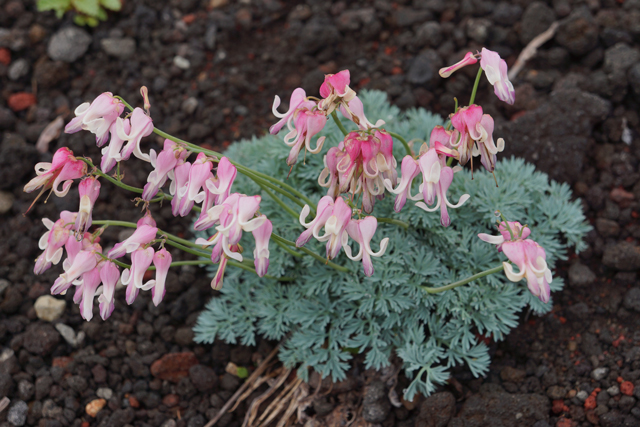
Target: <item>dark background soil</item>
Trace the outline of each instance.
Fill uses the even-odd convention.
[[[224,370],[228,362],[251,367],[276,344],[264,342],[256,347],[193,344],[191,328],[212,292],[204,272],[187,266],[171,274],[165,301],[156,309],[144,293],[129,307],[120,293],[112,319],[84,322],[68,294],[65,313],[52,323],[69,325],[79,342],[75,348],[48,322],[37,319],[33,305],[38,297],[47,293],[60,268],[35,277],[32,272],[39,237],[45,232],[39,218],[56,218],[61,209],[77,210],[77,189],[63,199],[53,197],[23,216],[34,196],[21,193],[37,161],[49,161],[56,148],[66,144],[76,153],[100,158],[92,137],[85,133],[61,136],[41,155],[34,145],[43,128],[60,114],[68,122],[76,106],[108,90],[140,105],[139,86],[149,86],[154,124],[170,133],[220,150],[236,139],[263,133],[274,120],[269,110],[275,94],[286,100],[296,86],[316,94],[324,74],[350,68],[354,89],[380,88],[401,108],[419,106],[446,116],[452,109],[454,96],[468,97],[476,69],[461,71],[446,81],[438,78],[437,69],[484,45],[498,52],[511,64],[527,43],[556,20],[561,23],[555,38],[545,44],[515,79],[516,105],[500,103],[484,80],[477,100],[497,121],[496,136],[506,138],[506,154],[522,155],[555,178],[570,183],[595,228],[588,236],[589,249],[560,266],[555,274],[566,278],[567,288],[554,296],[554,312],[539,319],[523,312],[521,325],[501,343],[490,343],[493,359],[488,377],[477,379],[461,368],[435,396],[392,408],[384,381],[355,362],[349,379],[312,404],[308,426],[345,425],[356,416],[355,425],[412,426],[640,426],[640,289],[636,278],[640,266],[639,227],[640,93],[640,0],[567,0],[494,2],[467,0],[327,1],[223,0],[125,1],[124,9],[94,29],[80,29],[50,13],[37,13],[32,1],[0,0],[0,397],[9,396],[12,405],[0,413],[0,426],[204,426],[242,383]],[[131,220],[139,215],[125,193],[104,185],[94,217]],[[156,367],[175,368],[163,355],[182,352],[183,362],[199,363],[170,381],[157,378]],[[155,215],[160,227],[176,234],[183,230],[166,205]],[[126,182],[142,187],[149,170],[125,166]],[[240,426],[246,405],[219,421],[219,426]],[[109,403],[93,418],[86,414],[85,406],[101,396]],[[104,247],[121,239],[120,231],[110,227],[104,235]],[[74,28],[66,42],[54,37],[67,27]],[[349,403],[354,403],[352,418],[338,416]]]

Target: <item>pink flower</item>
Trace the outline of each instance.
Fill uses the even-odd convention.
[[[41,188],[43,189],[33,203],[37,200],[44,191],[51,188],[58,197],[64,197],[68,192],[72,184],[73,180],[84,176],[87,172],[87,165],[82,161],[75,158],[72,151],[64,146],[56,151],[52,159],[52,163],[42,162],[36,164],[35,169],[38,176],[27,183],[24,188],[25,192],[30,193]],[[63,184],[61,189],[58,188],[61,183]]]
[[[61,259],[64,252],[63,248],[69,239],[70,235],[70,231],[76,219],[77,214],[66,211],[61,211],[60,218],[55,223],[46,218],[42,218],[42,222],[49,231],[43,234],[38,243],[39,247],[43,252],[36,260],[34,271],[35,274],[41,274],[53,265],[57,265]]]
[[[222,204],[229,196],[231,187],[237,174],[236,168],[226,157],[222,157],[218,163],[216,174],[216,178],[206,181],[206,185],[212,193],[216,195],[215,204]]]
[[[88,321],[92,320],[93,314],[93,303],[98,286],[101,284],[101,269],[103,264],[101,263],[91,270],[83,274],[80,282],[74,296],[74,302],[80,305],[79,306],[81,317]]]
[[[385,123],[382,119],[378,120],[375,125],[370,122],[366,117],[364,113],[364,108],[361,100],[356,96],[352,100],[347,103],[342,103],[340,106],[340,110],[343,116],[354,122],[362,130],[367,130],[373,128],[378,128],[384,125]]]
[[[503,221],[499,226],[501,236],[492,236],[482,233],[478,235],[481,240],[498,245],[498,249],[503,251],[507,258],[518,267],[519,272],[515,272],[511,264],[503,262],[505,273],[508,279],[513,282],[518,282],[524,278],[526,278],[530,292],[544,303],[548,303],[550,296],[550,284],[552,280],[552,274],[546,263],[546,253],[544,249],[531,239],[524,239],[529,235],[530,231],[516,222],[508,222],[511,233]]]
[[[204,200],[206,195],[204,191],[200,191],[207,180],[213,177],[211,172],[213,165],[209,158],[203,153],[199,153],[195,162],[190,166],[188,179],[178,191],[178,195],[180,199],[180,205],[178,210],[178,214],[183,217],[190,213],[195,203],[200,203]]]
[[[280,119],[278,122],[270,127],[270,134],[275,135],[281,130],[283,126],[289,122],[298,108],[306,99],[306,93],[302,88],[298,88],[293,91],[290,99],[289,110],[285,113],[279,113],[277,110],[281,102],[279,96],[276,95],[274,101],[272,108],[273,114]]]
[[[351,248],[348,244],[343,247],[348,257],[354,261],[358,261],[362,259],[365,276],[371,276],[374,270],[371,257],[381,257],[385,252],[390,238],[383,238],[380,243],[380,250],[377,252],[373,252],[370,246],[371,239],[375,233],[377,226],[377,220],[374,216],[369,216],[359,220],[351,220],[346,227],[347,234],[360,245],[360,249],[356,256],[352,256]]]
[[[153,263],[156,268],[156,274],[155,279],[151,280],[144,285],[144,290],[151,288],[152,294],[152,301],[156,307],[160,304],[166,293],[166,287],[165,289],[167,275],[172,261],[172,256],[166,249],[162,248],[153,255]]]
[[[75,226],[75,230],[82,233],[86,232],[92,224],[92,211],[95,203],[99,195],[101,185],[97,178],[92,176],[81,181],[79,185],[80,205]]]
[[[350,79],[350,74],[349,70],[343,70],[338,73],[325,75],[325,79],[320,88],[320,94],[324,99],[319,102],[318,108],[326,112],[327,115],[331,114],[338,104],[343,101],[347,103],[351,101],[356,95],[355,91],[349,87]]]
[[[140,144],[142,138],[148,136],[153,132],[154,128],[152,120],[141,108],[135,108],[129,120],[131,128],[127,132],[125,122],[123,118],[118,118],[116,124],[116,131],[119,138],[128,142],[122,150],[121,155],[122,159],[128,160],[131,154],[140,159],[145,161],[150,162],[150,158],[148,154],[141,153]]]
[[[102,294],[98,298],[99,303],[100,315],[103,320],[106,320],[112,313],[114,309],[114,296],[117,283],[120,278],[120,273],[118,268],[112,261],[105,261],[103,266],[100,271],[100,278],[103,284]]]
[[[295,127],[290,127],[291,120],[287,123],[290,131],[285,137],[284,141],[287,146],[292,147],[289,155],[287,159],[287,165],[292,166],[297,162],[297,158],[304,143],[306,150],[313,154],[317,154],[322,148],[325,137],[320,137],[317,141],[315,148],[311,149],[311,138],[322,130],[327,122],[327,118],[324,112],[316,109],[316,104],[311,101],[307,101],[300,104],[294,113],[293,120]]]
[[[110,130],[111,138],[108,145],[101,150],[102,157],[101,162],[101,170],[105,173],[111,171],[116,164],[124,159],[121,154],[122,147],[126,141],[119,137],[117,131],[117,123],[115,122],[111,125]],[[131,125],[129,119],[123,119],[122,124],[124,132],[126,133],[130,132]]]
[[[324,165],[325,167],[321,172],[318,178],[318,182],[320,186],[328,188],[327,192],[327,196],[329,196],[332,200],[340,194],[340,184],[339,179],[338,164],[344,153],[337,147],[331,147],[328,151],[324,158]]]
[[[494,87],[494,92],[499,99],[511,105],[513,105],[515,101],[515,91],[513,86],[508,77],[507,66],[506,62],[500,58],[499,54],[493,51],[483,48],[481,52],[481,57],[480,66],[484,71],[488,80]]]
[[[451,75],[456,71],[468,65],[471,65],[477,63],[477,60],[472,52],[467,52],[462,60],[448,67],[442,68],[439,71],[440,76],[447,79]]]
[[[255,240],[254,263],[258,276],[262,277],[267,273],[269,265],[269,259],[270,253],[268,247],[273,227],[271,221],[267,220],[259,227],[252,231]]]
[[[96,135],[96,141],[99,148],[107,141],[110,128],[124,110],[124,104],[109,92],[105,92],[100,95],[91,103],[87,102],[82,104],[76,108],[74,112],[76,117],[69,122],[65,128],[65,132],[70,134],[75,133],[81,130],[87,130]]]
[[[417,161],[410,156],[405,156],[401,165],[402,177],[397,189],[393,189],[390,180],[385,180],[386,189],[397,195],[394,207],[397,213],[402,209],[408,197],[413,201],[423,199],[415,205],[428,212],[432,212],[441,209],[441,225],[446,226],[451,225],[447,207],[457,208],[463,205],[470,196],[466,194],[462,196],[457,204],[453,205],[448,200],[446,194],[453,180],[454,170],[446,165],[445,156],[454,157],[457,153],[442,144],[437,140],[449,135],[441,133],[445,130],[437,126],[432,132],[430,140],[431,148],[424,144],[420,151],[420,156]],[[410,192],[413,179],[418,176],[420,171],[424,180],[420,186],[421,195],[411,196]],[[427,206],[436,203],[433,209]]]
[[[87,272],[95,268],[101,257],[94,252],[96,251],[89,251],[81,250],[75,257],[68,270],[67,270],[57,278],[51,289],[51,293],[55,295],[63,293],[71,286],[72,282]]]
[[[132,253],[141,247],[150,243],[156,236],[158,229],[154,226],[143,224],[145,225],[139,225],[133,234],[128,238],[122,242],[117,243],[108,253],[108,258],[116,259],[121,257],[128,253]]]
[[[492,135],[494,126],[493,118],[486,114],[483,115],[482,107],[475,105],[459,109],[450,119],[456,131],[452,134],[451,145],[459,151],[459,161],[462,166],[473,156],[481,155],[481,161],[483,165],[490,173],[495,169],[496,158],[496,154],[504,150],[504,141],[501,137],[495,146]],[[459,140],[454,143],[458,138],[459,135]]]
[[[139,248],[132,253],[131,258],[131,268],[123,270],[121,277],[122,284],[127,286],[126,293],[126,300],[127,304],[132,305],[140,290],[144,288],[149,282],[146,284],[143,283],[143,278],[145,273],[150,266],[154,257],[154,250],[151,246],[145,249]]]
[[[312,234],[318,241],[322,242],[327,241],[326,248],[326,255],[328,260],[335,258],[341,249],[347,242],[348,236],[346,232],[346,227],[350,220],[353,213],[351,207],[340,197],[336,198],[335,203],[329,196],[325,196],[319,201],[316,218],[308,224],[304,222],[310,211],[309,205],[305,205],[300,214],[300,223],[309,230],[302,233],[296,242],[296,247],[301,247],[308,241]],[[319,235],[319,230],[324,227],[325,235]]]
[[[174,216],[178,216],[182,205],[188,190],[189,177],[189,173],[192,166],[190,162],[185,162],[185,163],[177,165],[174,170],[174,176],[170,185],[170,193],[173,197],[171,203],[172,209],[172,213]]]
[[[222,288],[224,275],[228,261],[228,257],[225,256],[220,260],[218,269],[214,277],[211,282],[211,288],[218,291]]]
[[[169,177],[173,175],[174,168],[179,164],[184,163],[185,159],[190,153],[183,147],[168,139],[165,138],[163,150],[157,155],[154,149],[150,150],[150,161],[154,169],[149,175],[142,194],[142,200],[149,201],[157,194],[159,190],[166,182]]]

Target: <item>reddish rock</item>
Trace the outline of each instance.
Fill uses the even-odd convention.
[[[628,396],[632,396],[634,392],[634,385],[632,382],[628,381],[623,381],[620,385],[620,389],[621,393]]]
[[[552,406],[552,410],[555,414],[559,414],[565,411],[566,406],[565,408],[564,401],[561,399],[556,399],[558,400],[553,400]]]
[[[24,92],[21,92],[10,95],[8,101],[8,106],[15,112],[21,111],[26,109],[31,106],[36,104],[36,97],[32,94]]]
[[[162,403],[169,408],[176,406],[179,402],[179,396],[175,394],[168,394],[162,399]]]
[[[129,396],[128,399],[129,403],[132,408],[139,408],[140,404],[138,400],[133,396]]]
[[[623,188],[615,188],[610,192],[610,197],[614,202],[619,203],[626,201],[633,201],[634,199],[634,194],[624,190]]]
[[[6,48],[0,48],[0,63],[1,63],[5,65],[9,65],[11,62],[11,56],[10,51]]]
[[[53,358],[52,363],[52,367],[59,367],[64,369],[65,368],[73,361],[73,357],[69,357],[63,356],[64,357],[59,357]]]
[[[151,374],[159,379],[177,382],[182,378],[189,376],[189,369],[193,366],[198,364],[198,361],[193,352],[185,352],[183,353],[175,353],[167,354],[160,359],[156,360],[151,366]]]
[[[575,424],[572,420],[565,418],[560,418],[556,424],[556,427],[574,427],[575,425]]]

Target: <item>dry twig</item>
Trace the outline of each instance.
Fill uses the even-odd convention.
[[[513,80],[524,66],[528,60],[534,57],[537,53],[537,49],[553,37],[559,24],[558,22],[554,22],[548,29],[534,38],[524,49],[520,54],[508,73],[509,80]]]

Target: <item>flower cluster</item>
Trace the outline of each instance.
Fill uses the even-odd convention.
[[[266,216],[258,214],[260,197],[230,192],[237,170],[225,156],[219,159],[200,152],[193,163],[186,160],[192,153],[186,145],[166,139],[159,153],[152,149],[146,154],[141,149],[141,139],[152,134],[154,127],[148,112],[150,105],[144,89],[146,111],[136,107],[128,116],[121,117],[125,105],[110,93],[103,93],[92,102],[83,104],[76,109],[76,117],[66,126],[65,131],[71,134],[85,129],[96,135],[97,146],[102,147],[101,173],[88,169],[89,160],[76,158],[71,150],[63,147],[56,152],[51,163],[40,163],[36,165],[37,176],[24,187],[26,192],[51,189],[59,198],[66,195],[75,179],[85,177],[79,184],[80,202],[78,212],[64,211],[56,222],[45,219],[43,221],[48,230],[40,239],[39,246],[44,252],[37,258],[34,273],[40,274],[60,262],[65,252],[67,256],[63,263],[63,272],[52,286],[51,294],[62,294],[75,285],[74,301],[79,304],[82,317],[88,320],[92,318],[93,299],[98,295],[101,318],[106,319],[113,312],[115,287],[119,282],[126,287],[126,302],[132,304],[141,290],[151,290],[153,303],[158,305],[164,297],[167,274],[172,262],[172,254],[163,246],[170,241],[158,230],[148,208],[151,203],[168,181],[170,198],[163,193],[159,199],[171,198],[172,214],[184,217],[190,213],[196,204],[201,204],[201,214],[195,224],[196,231],[216,227],[216,232],[206,245],[214,244],[211,259],[219,265],[219,271],[211,286],[218,290],[222,285],[222,277],[229,258],[242,262],[240,239],[243,231],[251,231],[256,239],[255,261],[256,273],[262,277],[267,273],[269,262],[269,243],[272,227]],[[99,177],[112,170],[116,164],[129,159],[132,155],[151,164],[154,169],[149,175],[141,197],[148,212],[137,223],[134,233],[124,241],[117,243],[105,256],[99,243],[100,230],[92,234],[88,232],[93,223],[92,214],[94,205],[100,194]],[[131,262],[121,273],[118,265],[128,265],[115,260],[129,254]],[[156,271],[155,279],[145,280],[145,274],[152,264]],[[161,243],[158,251],[152,247],[155,243]]]
[[[546,263],[546,251],[534,241],[526,238],[530,235],[530,229],[526,226],[522,226],[519,222],[503,221],[498,226],[499,236],[494,236],[482,233],[477,236],[485,242],[497,245],[497,249],[505,254],[509,260],[518,267],[519,272],[515,272],[511,264],[507,262],[503,263],[505,274],[510,281],[517,282],[525,278],[531,293],[545,303],[549,301],[550,295],[550,284],[552,280],[552,274]]]

